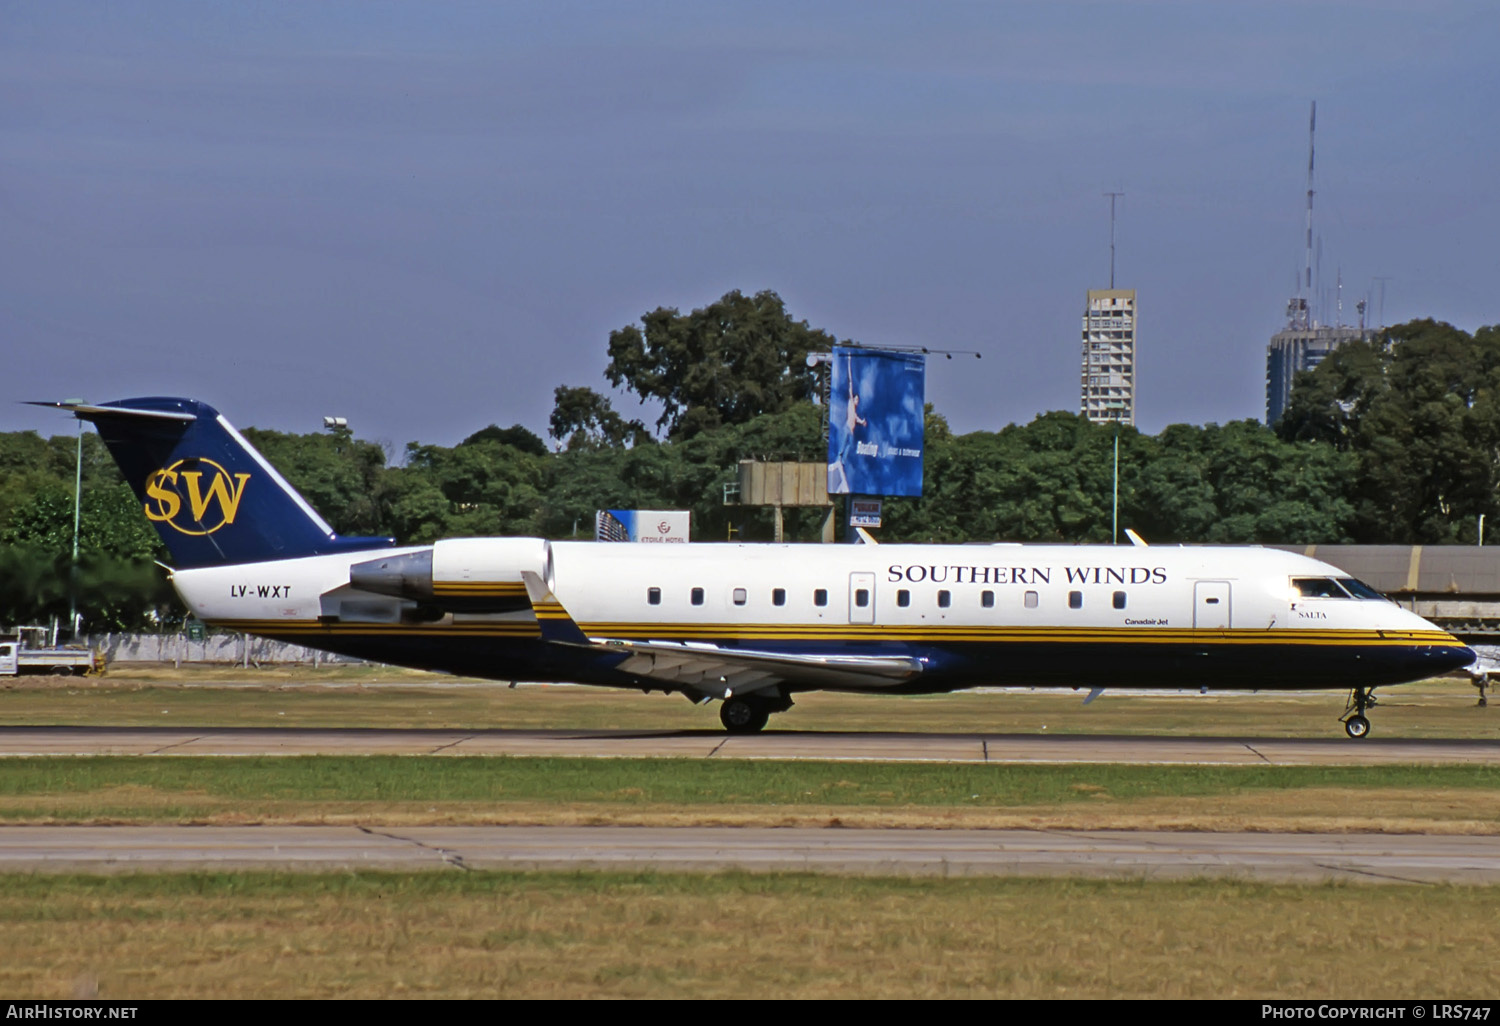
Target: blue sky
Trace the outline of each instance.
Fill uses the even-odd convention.
[[[1308,105],[1318,101],[1316,228],[1325,319],[1336,320],[1333,283],[1342,272],[1345,323],[1365,295],[1388,324],[1428,315],[1471,329],[1498,321],[1500,6],[1479,2],[745,3],[44,3],[0,1],[0,430],[71,431],[66,419],[15,404],[22,399],[187,394],[214,404],[238,425],[314,431],[325,414],[346,416],[362,438],[450,444],[492,421],[544,430],[557,384],[604,388],[607,334],[657,306],[700,307],[731,289],[778,291],[794,315],[845,340],[982,350],[985,359],[932,362],[927,395],[961,432],[1078,408],[1079,319],[1086,289],[1108,285],[1108,190],[1119,190],[1117,284],[1140,291],[1140,427],[1262,416],[1265,341],[1279,328],[1301,264]]]

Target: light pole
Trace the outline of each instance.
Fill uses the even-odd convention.
[[[77,594],[80,526],[81,516],[81,475],[82,419],[77,419],[77,439],[75,457],[75,515],[74,519],[69,589],[70,595],[70,623],[72,638],[76,641],[78,635],[79,617],[77,610]],[[66,405],[84,405],[84,399],[67,399]]]

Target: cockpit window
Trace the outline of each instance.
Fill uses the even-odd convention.
[[[1357,599],[1387,601],[1386,597],[1365,583],[1353,578],[1337,578],[1337,582],[1346,590]]]
[[[1293,587],[1302,598],[1337,598],[1341,599],[1350,597],[1348,593],[1343,590],[1335,580],[1328,578],[1293,578],[1292,583]]]

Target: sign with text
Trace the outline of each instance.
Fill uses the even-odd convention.
[[[882,501],[878,499],[851,499],[851,507],[849,521],[851,527],[881,528]]]
[[[829,401],[828,493],[880,496],[918,496],[922,495],[925,358],[920,354],[891,352],[854,347],[833,348]]]
[[[596,540],[651,543],[685,543],[689,541],[690,511],[630,510],[601,510],[596,512]]]

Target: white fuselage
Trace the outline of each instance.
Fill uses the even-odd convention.
[[[519,675],[641,687],[641,677],[613,673],[604,662],[546,644],[519,583],[522,570],[544,577],[564,612],[591,641],[717,645],[725,652],[767,653],[800,659],[902,653],[925,668],[909,690],[940,690],[996,682],[1158,686],[1307,687],[1416,679],[1457,666],[1468,651],[1449,635],[1393,603],[1328,586],[1347,575],[1326,563],[1278,550],[1248,547],[995,545],[840,545],[553,543],[468,539],[439,544],[448,586],[520,594],[515,608],[478,613],[363,592],[349,585],[349,567],[372,557],[366,552],[177,571],[173,581],[192,612],[206,621],[388,662],[506,678]],[[382,550],[386,557],[425,551],[419,546]],[[782,678],[795,689],[796,672]]]

